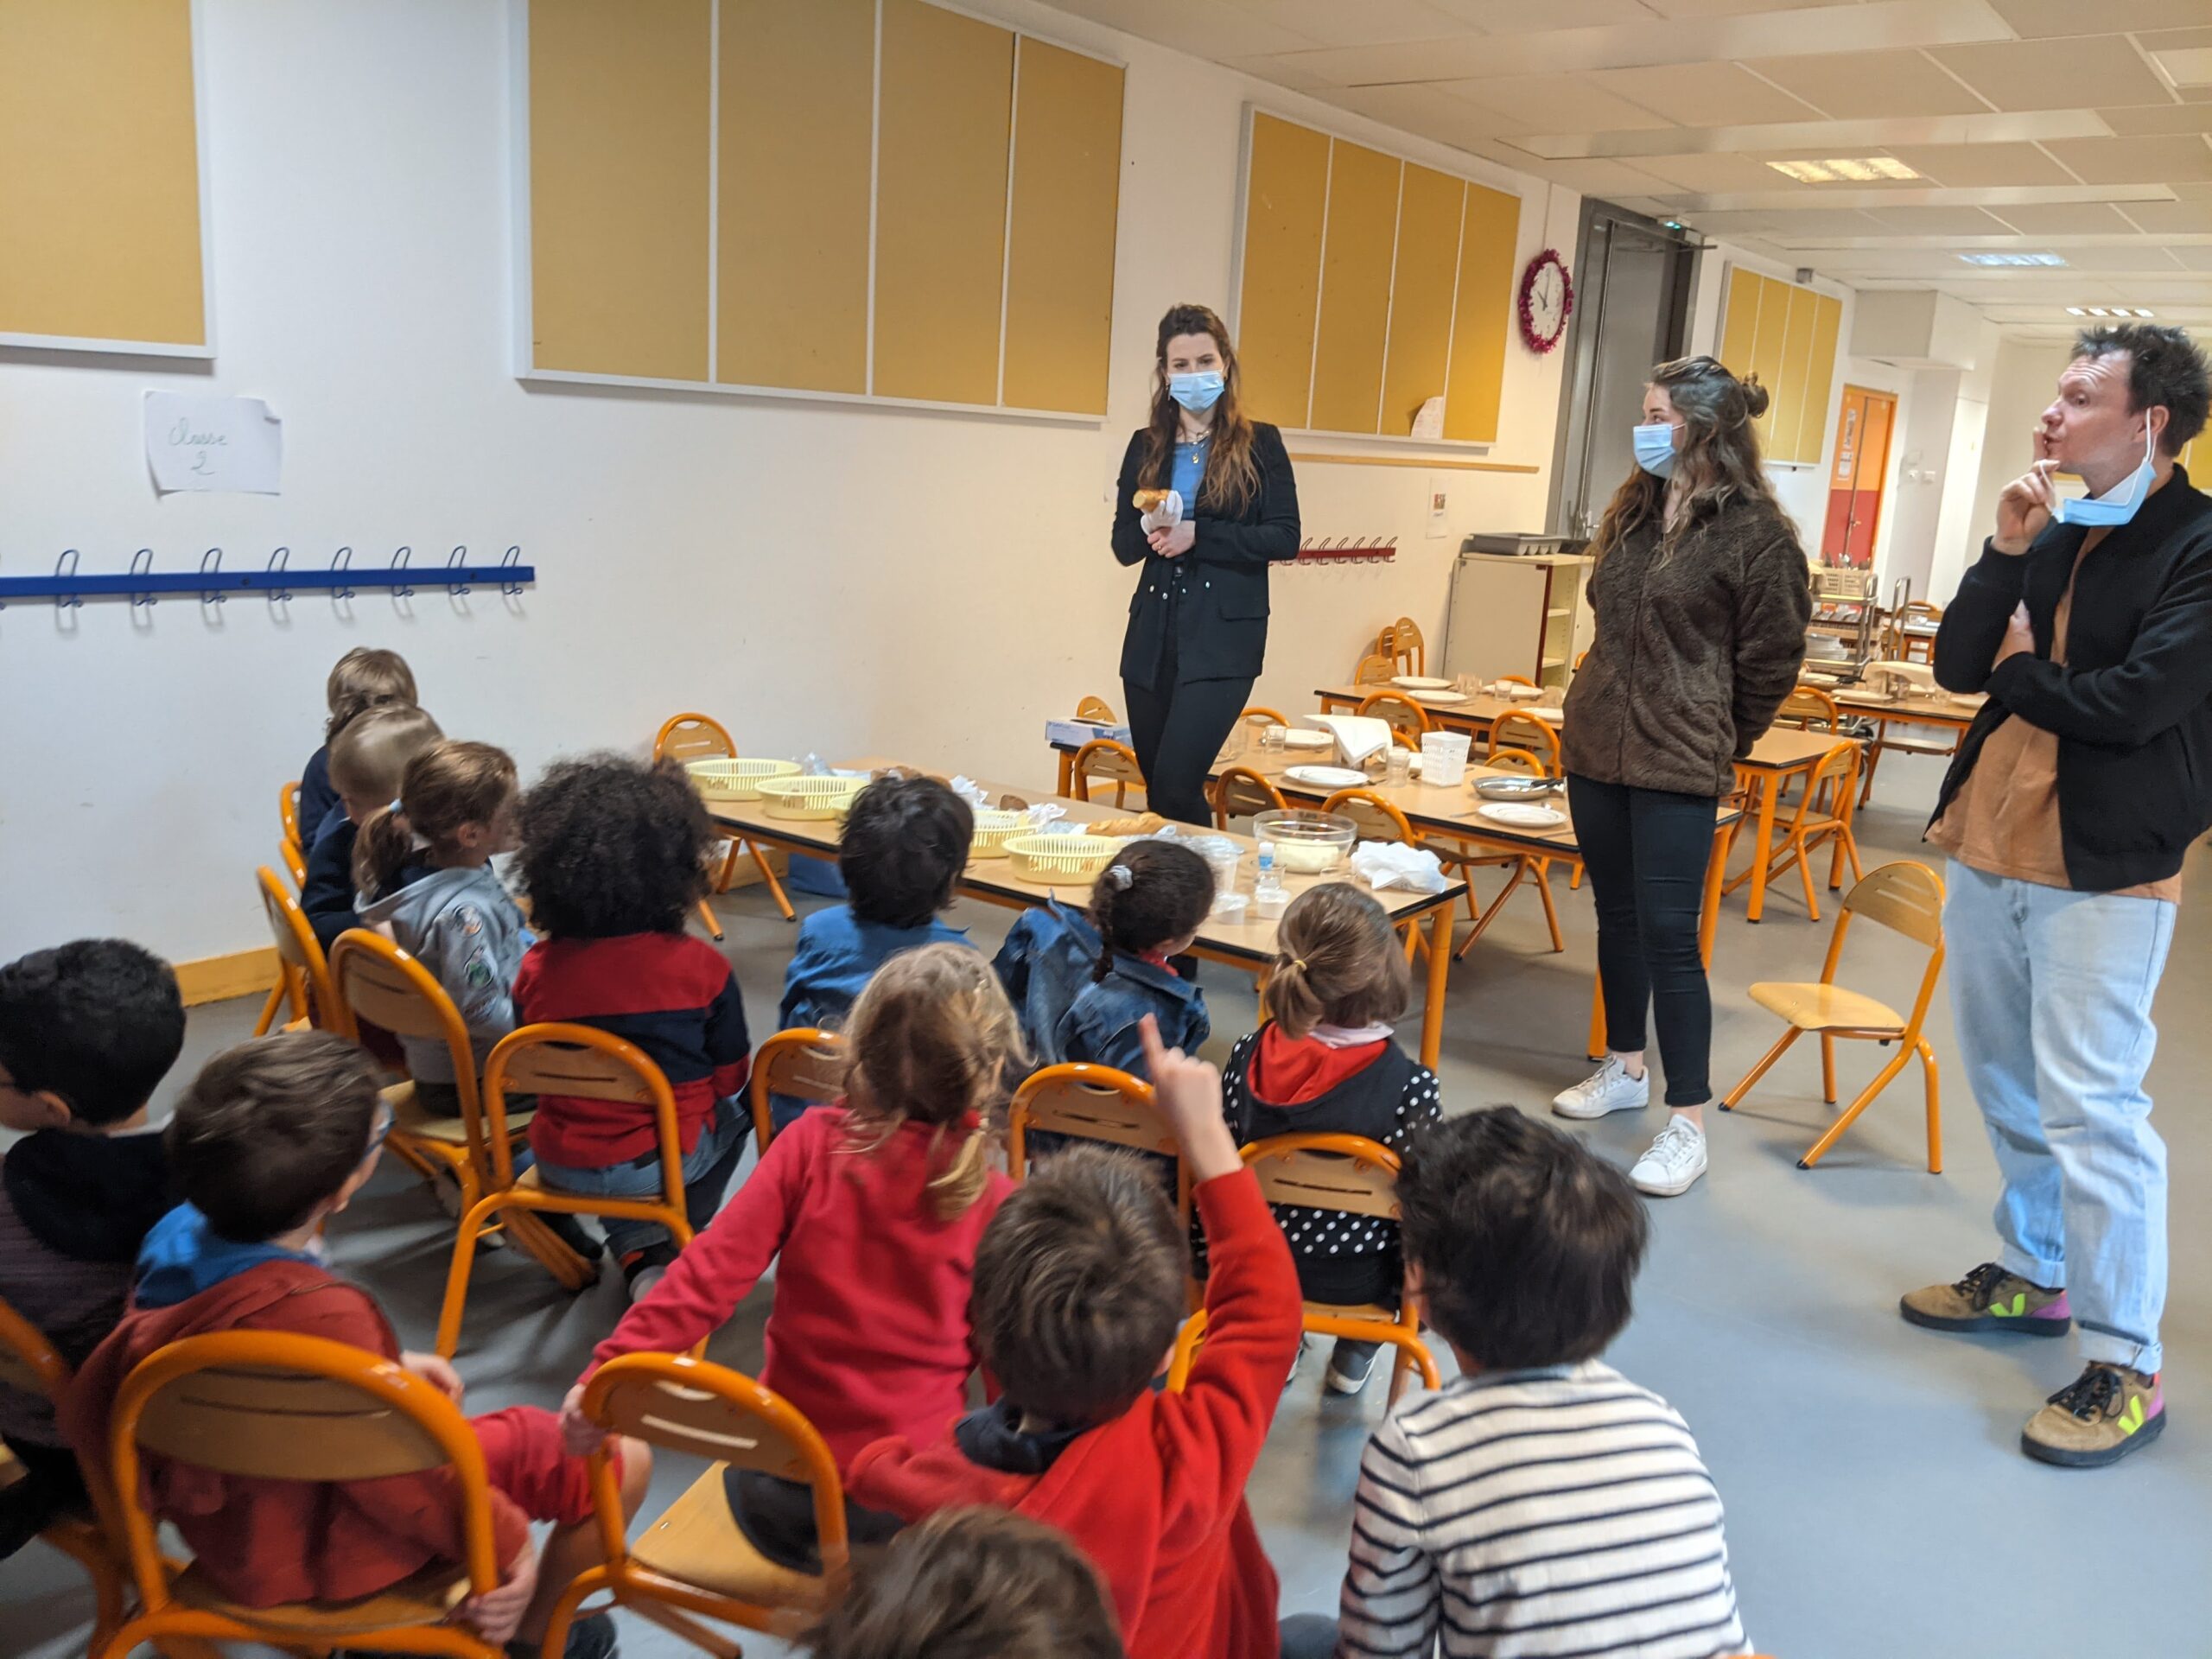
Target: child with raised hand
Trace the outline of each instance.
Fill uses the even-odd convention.
[[[800,926],[795,953],[786,970],[779,1029],[837,1027],[872,975],[892,956],[930,944],[965,944],[966,934],[938,920],[969,859],[973,836],[973,810],[946,785],[927,776],[894,772],[874,779],[854,800],[843,826],[838,861],[849,902],[812,912]],[[774,1126],[780,1132],[805,1110],[809,1102],[779,1095],[770,1096]]]
[[[867,1448],[852,1465],[847,1488],[855,1501],[913,1521],[944,1509],[991,1503],[1063,1529],[1102,1571],[1132,1659],[1276,1659],[1276,1583],[1244,1500],[1244,1487],[1271,1422],[1300,1333],[1300,1292],[1289,1251],[1222,1117],[1219,1073],[1164,1044],[1149,1015],[1139,1021],[1139,1039],[1159,1108],[1175,1130],[1211,1250],[1207,1333],[1181,1392],[1154,1392],[1184,1318],[1187,1249],[1175,1211],[1152,1173],[1130,1154],[1079,1147],[1044,1165],[999,1208],[977,1251],[970,1312],[978,1355],[1004,1394],[927,1443],[899,1437]]]
[[[139,1246],[174,1200],[160,1134],[144,1130],[150,1095],[179,1056],[185,1034],[185,1011],[169,965],[125,940],[89,938],[29,954],[0,969],[0,1128],[24,1134],[0,1160],[0,1299],[41,1333],[72,1367],[80,1363],[123,1316]],[[0,1486],[0,1559],[11,1554],[57,1515],[86,1501],[78,1462],[63,1440],[46,1397],[0,1386],[0,1443],[15,1454],[16,1478]]]
[[[714,1217],[746,1142],[734,1101],[747,1078],[750,1046],[741,995],[728,963],[708,943],[685,934],[686,921],[707,886],[706,859],[718,839],[690,780],[675,764],[650,765],[610,753],[558,763],[526,794],[522,805],[520,873],[541,939],[525,956],[513,988],[521,1022],[574,1021],[597,1027],[634,1044],[658,1065],[675,1094],[688,1218],[696,1232]],[[659,1192],[662,1177],[656,1116],[650,1106],[540,1094],[529,1135],[545,1183],[572,1192],[634,1198]],[[646,1294],[677,1252],[667,1230],[656,1224],[608,1217],[601,1222],[634,1300]]]
[[[1138,840],[1127,845],[1100,874],[1094,887],[1088,913],[1103,944],[1090,984],[1081,989],[1058,1024],[1058,1046],[1065,1060],[1106,1065],[1144,1078],[1145,1051],[1137,1030],[1141,1018],[1153,1016],[1166,1046],[1195,1052],[1211,1031],[1202,993],[1170,964],[1170,959],[1188,950],[1211,905],[1216,887],[1210,866],[1188,847],[1160,840]]]
[[[846,1034],[847,1098],[806,1112],[773,1141],[758,1171],[594,1354],[592,1369],[625,1352],[683,1351],[721,1327],[772,1262],[777,1263],[775,1301],[766,1324],[762,1382],[805,1413],[842,1467],[864,1446],[887,1435],[931,1436],[961,1411],[973,1365],[967,1310],[977,1244],[1011,1185],[988,1165],[988,1125],[1026,1064],[1014,1014],[982,957],[963,944],[931,944],[895,956],[874,975],[853,1007]],[[811,1499],[804,1485],[734,1470],[726,1488],[734,1518],[764,1554],[797,1570],[817,1570]],[[895,1519],[848,1505],[852,1537],[864,1543],[890,1535]],[[586,1370],[563,1410],[571,1446],[589,1447],[599,1433],[578,1409]]]
[[[1462,1372],[1439,1394],[1408,1397],[1375,1433],[1362,1464],[1338,1624],[1309,1618],[1286,1622],[1284,1659],[1335,1654],[1412,1656],[1489,1655],[1619,1654],[1701,1656],[1746,1650],[1723,1536],[1722,1505],[1687,1424],[1664,1401],[1603,1363],[1599,1357],[1626,1323],[1649,1228],[1644,1207],[1624,1175],[1567,1135],[1503,1105],[1447,1121],[1414,1142],[1398,1184],[1406,1253],[1426,1322],[1449,1342]]]
[[[418,699],[412,671],[398,653],[386,649],[356,647],[345,653],[331,669],[325,685],[327,715],[324,741],[302,768],[296,816],[302,849],[312,849],[323,823],[338,804],[340,792],[329,773],[331,746],[353,721],[370,709],[395,703],[412,706]]]
[[[358,890],[353,867],[359,828],[400,795],[408,763],[441,741],[444,734],[430,715],[410,702],[389,702],[368,709],[350,721],[328,745],[328,779],[337,795],[337,809],[327,814],[306,852],[306,871],[300,901],[308,924],[326,953],[341,932],[361,925],[355,906]]]
[[[62,1429],[91,1469],[105,1469],[110,1421],[124,1379],[145,1357],[188,1336],[228,1331],[282,1332],[337,1341],[405,1368],[459,1403],[463,1386],[451,1366],[435,1356],[403,1352],[385,1313],[366,1291],[331,1274],[315,1248],[324,1224],[345,1209],[374,1170],[391,1120],[377,1064],[359,1047],[326,1032],[271,1035],[219,1053],[188,1088],[166,1131],[167,1152],[184,1200],[152,1230],[141,1249],[133,1307],[81,1368],[62,1411]],[[195,1569],[219,1595],[255,1608],[302,1601],[351,1601],[378,1595],[429,1567],[457,1566],[466,1554],[451,1467],[343,1483],[234,1477],[149,1454],[145,1498],[156,1519],[175,1525],[195,1555]],[[575,1574],[601,1559],[586,1460],[564,1453],[557,1417],[538,1408],[512,1407],[470,1420],[486,1466],[499,1586],[456,1606],[454,1617],[520,1659],[536,1659],[552,1606]],[[634,1510],[651,1472],[649,1449],[626,1439],[617,1449],[625,1510]],[[614,1650],[612,1620],[600,1615],[572,1628],[566,1659],[604,1659]],[[541,1555],[529,1532],[533,1519],[557,1523]]]
[[[1310,887],[1292,902],[1278,926],[1278,956],[1260,1000],[1268,1022],[1236,1044],[1224,1072],[1224,1111],[1238,1145],[1290,1134],[1338,1134],[1365,1137],[1402,1154],[1442,1117],[1437,1077],[1399,1048],[1390,1023],[1404,1013],[1411,983],[1402,943],[1378,902],[1355,886],[1332,882]],[[1397,1225],[1387,1221],[1292,1205],[1274,1211],[1296,1257],[1302,1293],[1308,1300],[1337,1305],[1398,1305],[1403,1281]],[[1378,1344],[1338,1338],[1325,1380],[1330,1391],[1355,1395],[1366,1384]]]

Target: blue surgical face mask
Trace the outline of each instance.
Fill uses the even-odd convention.
[[[1185,409],[1197,413],[1210,410],[1218,399],[1224,389],[1224,377],[1220,372],[1172,373],[1166,378],[1170,396]]]
[[[2144,461],[2127,480],[2101,498],[2061,499],[2055,516],[2058,523],[2088,526],[2114,526],[2125,524],[2133,518],[2149,493],[2155,474],[2153,453],[2155,440],[2146,423],[2146,442]]]
[[[1675,440],[1675,429],[1671,423],[1662,422],[1652,423],[1640,423],[1633,429],[1634,455],[1637,465],[1652,475],[1664,479],[1671,474],[1676,461]]]

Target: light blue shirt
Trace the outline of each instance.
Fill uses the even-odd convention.
[[[1170,486],[1180,494],[1183,501],[1183,515],[1185,519],[1194,519],[1196,505],[1205,473],[1207,443],[1192,443],[1178,442],[1174,446]]]

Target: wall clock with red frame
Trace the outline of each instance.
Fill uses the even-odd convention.
[[[1528,348],[1537,354],[1547,354],[1557,347],[1573,308],[1573,289],[1567,268],[1557,251],[1547,248],[1532,258],[1525,269],[1520,283],[1517,312],[1522,339]]]

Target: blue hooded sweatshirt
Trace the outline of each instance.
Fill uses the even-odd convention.
[[[266,1262],[290,1261],[321,1265],[315,1255],[267,1243],[241,1243],[218,1236],[205,1215],[188,1201],[175,1207],[148,1234],[138,1257],[138,1277],[132,1304],[138,1308],[157,1308],[178,1305]]]

